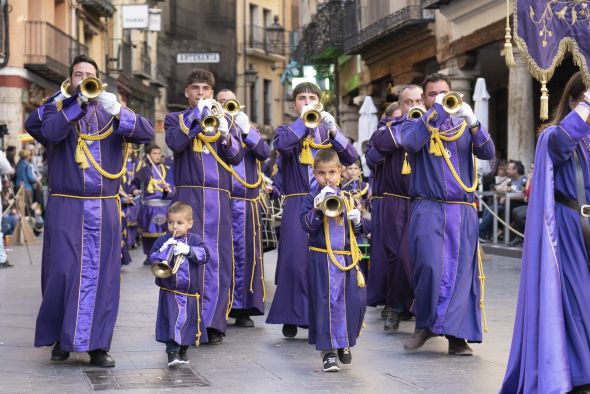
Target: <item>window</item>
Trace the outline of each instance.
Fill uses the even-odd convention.
[[[272,80],[264,79],[263,91],[264,101],[264,125],[272,125]]]
[[[256,92],[257,92],[257,83],[255,82],[250,85],[250,118],[251,122],[256,123],[258,122],[258,100]]]

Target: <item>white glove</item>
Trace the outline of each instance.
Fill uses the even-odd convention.
[[[171,237],[160,247],[159,251],[162,252],[170,245],[172,244],[176,244],[178,242],[172,237]]]
[[[477,121],[477,119],[470,105],[465,102],[463,102],[459,110],[454,114],[458,117],[463,118],[466,122],[468,126],[473,126]]]
[[[444,93],[440,93],[436,96],[435,101],[435,103],[441,105],[442,107],[443,103],[443,99],[446,94]]]
[[[250,122],[248,117],[244,112],[240,111],[235,117],[234,120],[237,125],[241,130],[243,134],[247,135],[249,133],[250,127]]]
[[[174,247],[174,254],[175,256],[180,254],[184,255],[188,255],[190,252],[190,246],[182,242],[177,242],[175,246]]]
[[[55,102],[62,101],[67,98],[67,97],[63,95],[64,94],[60,92],[56,97],[54,97],[53,101]]]
[[[315,109],[318,104],[317,102],[313,102],[311,103],[306,105],[302,108],[301,112],[300,117],[303,118],[303,115],[309,111]]]
[[[87,104],[88,102],[88,98],[81,93],[79,93],[76,99],[79,106],[82,106]]]
[[[585,100],[590,102],[590,89],[588,89],[584,94]]]
[[[356,208],[353,208],[353,209],[346,213],[349,220],[351,220],[354,225],[356,226],[360,224],[361,220],[361,215],[360,211]]]
[[[335,119],[331,114],[326,111],[322,111],[321,114],[321,122],[325,128],[329,131],[335,130],[337,126],[336,127],[336,123]]]
[[[199,99],[197,106],[198,109],[201,114],[203,113],[204,108],[208,108],[210,114],[212,106],[210,99]]]
[[[218,130],[221,134],[222,137],[225,138],[228,136],[229,132],[229,126],[227,120],[224,118],[226,117],[223,117],[219,119],[220,124],[219,125]]]
[[[121,109],[121,105],[118,103],[116,95],[112,93],[108,92],[101,92],[97,99],[97,100],[101,105],[106,112],[114,116],[118,115]]]
[[[334,194],[336,193],[334,189],[333,188],[329,186],[325,186],[320,192],[314,199],[314,208],[318,208],[319,206],[325,198],[327,194]]]

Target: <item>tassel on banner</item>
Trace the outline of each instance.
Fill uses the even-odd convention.
[[[541,87],[540,110],[540,119],[544,121],[548,119],[549,117],[549,98],[547,86],[547,81],[542,79],[541,83]]]
[[[511,30],[510,25],[510,0],[506,0],[507,8],[505,35],[504,54],[507,67],[513,67],[515,64],[512,42]]]
[[[408,160],[408,156],[407,152],[405,152],[404,157],[404,162],[403,162],[401,174],[403,175],[407,175],[411,174],[411,167]]]
[[[203,146],[202,142],[199,138],[195,137],[193,141],[193,151],[197,152],[198,153],[202,153],[203,151]]]

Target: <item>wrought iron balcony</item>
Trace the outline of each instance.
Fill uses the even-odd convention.
[[[277,42],[270,42],[267,33],[266,28],[262,26],[252,25],[246,26],[247,32],[246,49],[249,55],[256,55],[256,52],[267,55],[276,54],[274,55],[285,56],[291,52],[292,42],[292,35],[288,31],[283,32]]]
[[[302,31],[299,43],[293,57],[302,64],[323,63],[331,63],[340,56],[343,52],[344,13],[346,5],[350,1],[336,0],[328,0],[328,1],[318,5],[317,11],[310,22]]]
[[[107,0],[77,0],[80,4],[89,13],[99,17],[112,17],[116,10],[115,6],[113,5],[111,1]]]
[[[152,64],[150,55],[151,49],[149,45],[145,42],[138,47],[140,48],[136,48],[135,53],[138,56],[135,56],[133,64],[133,75],[139,78],[144,79],[151,79],[152,75],[151,64]]]
[[[109,59],[109,67],[110,71],[123,72],[130,76],[132,75],[132,43],[124,39],[112,39],[112,55]]]
[[[68,77],[69,68],[75,56],[82,54],[88,54],[88,48],[54,26],[44,21],[25,21],[25,62],[24,66],[47,79],[59,83]]]
[[[430,22],[434,21],[434,15],[432,11],[423,8],[422,0],[358,0],[347,5],[345,15],[347,21],[346,25],[344,45],[346,53],[358,53],[371,46],[377,41],[396,35],[403,34],[424,26]]]
[[[454,0],[423,0],[423,7],[427,9],[435,9],[440,8],[441,5],[446,5],[452,2]]]

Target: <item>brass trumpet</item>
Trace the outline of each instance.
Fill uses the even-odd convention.
[[[341,197],[334,194],[329,194],[331,195],[327,195],[319,205],[319,209],[323,212],[325,216],[332,218],[338,217],[343,213],[344,209],[344,202]]]
[[[99,79],[95,77],[90,76],[83,79],[80,83],[78,88],[81,94],[88,98],[90,100],[96,99],[105,89],[107,85],[102,83]]]
[[[461,94],[453,91],[446,93],[442,100],[443,107],[447,113],[451,114],[455,113],[459,111],[462,105],[463,101]]]
[[[418,119],[422,117],[425,113],[425,111],[422,107],[416,106],[415,107],[411,107],[408,112],[407,117],[410,119]]]
[[[321,121],[321,112],[323,109],[322,103],[317,103],[312,109],[305,112],[302,116],[304,123],[307,128],[314,128],[318,127]]]
[[[201,119],[200,124],[202,131],[210,133],[214,132],[218,129],[220,122],[220,118],[222,118],[224,114],[224,109],[218,101],[212,99],[208,99],[211,104],[211,114],[206,116]]]
[[[233,116],[237,115],[241,108],[240,107],[239,102],[235,99],[227,99],[224,103],[223,105],[223,109],[228,115]]]
[[[65,98],[67,98],[71,97],[70,89],[71,87],[71,82],[69,78],[65,80],[64,80],[61,85],[60,87],[61,93]]]
[[[184,260],[184,255],[178,255],[174,258],[174,244],[169,245],[165,260],[163,260],[154,262],[151,267],[151,272],[158,278],[164,279],[168,278],[177,273],[180,267]],[[174,260],[174,264],[171,268],[170,264]]]

